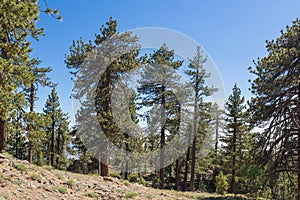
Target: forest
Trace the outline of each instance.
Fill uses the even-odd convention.
[[[300,199],[300,20],[296,19],[282,31],[280,37],[266,41],[267,56],[254,60],[248,71],[254,78],[250,80],[251,99],[246,100],[238,84],[233,85],[224,105],[218,105],[209,98],[220,89],[209,85],[206,80],[211,76],[203,65],[208,61],[199,45],[193,58],[185,58],[188,62],[177,57],[175,51],[162,43],[160,48],[145,53],[140,48],[138,38],[128,32],[119,32],[117,20],[111,17],[101,25],[94,38],[75,38],[65,56],[65,66],[72,74],[74,85],[72,97],[82,103],[76,114],[76,124],[71,126],[68,114],[63,111],[56,88],[59,83],[53,82],[48,75],[52,67],[44,67],[41,60],[31,57],[31,49],[30,39],[38,40],[43,34],[43,28],[37,25],[40,14],[48,14],[54,21],[62,19],[58,10],[53,10],[46,4],[43,10],[37,0],[25,0],[17,1],[3,0],[0,7],[0,152],[10,154],[17,158],[39,166],[49,165],[56,169],[85,174],[97,174],[101,176],[110,176],[135,182],[154,188],[185,191],[205,191],[222,195],[226,193],[243,195],[255,199]],[[44,105],[43,112],[39,113],[35,109],[38,91],[42,87],[48,87],[52,89]],[[134,70],[140,70],[137,89],[130,88],[127,74]],[[101,130],[92,130],[94,119]],[[142,124],[147,127],[145,133],[138,127]],[[95,81],[96,74],[101,72],[101,79]],[[118,83],[120,79],[128,81],[122,85]],[[187,81],[183,82],[179,75],[184,76]],[[181,142],[188,147],[180,149]],[[94,94],[89,92],[95,88]]]

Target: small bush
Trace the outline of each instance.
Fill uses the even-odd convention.
[[[146,180],[142,177],[141,176],[138,180],[138,183],[144,186],[148,185],[147,184]]]
[[[72,189],[75,188],[76,184],[74,180],[72,179],[68,179],[70,180],[67,180],[65,184],[72,188]]]
[[[228,185],[227,178],[223,173],[222,170],[218,175],[217,177],[216,175],[216,192],[219,194],[223,195],[226,190],[228,189]]]
[[[126,192],[125,195],[126,198],[135,198],[138,194],[135,192]]]
[[[20,163],[16,164],[15,168],[20,171],[25,172],[27,171],[27,167],[23,164]]]
[[[43,167],[42,165],[43,169],[50,171],[54,168],[53,167],[49,165],[43,165]]]
[[[86,193],[85,196],[92,198],[98,198],[98,194],[94,193],[93,193],[89,192],[91,193]]]
[[[68,193],[67,189],[64,187],[61,187],[57,188],[57,191],[63,194],[64,194]]]
[[[37,174],[31,174],[30,177],[32,180],[41,181],[41,177]]]
[[[129,186],[129,182],[126,180],[125,179],[124,184],[127,188]]]
[[[64,179],[63,178],[63,175],[60,173],[56,173],[56,177],[60,180]]]
[[[110,171],[109,176],[115,178],[120,178],[120,176],[118,172],[111,172]]]
[[[137,174],[133,173],[128,176],[128,180],[131,182],[138,182],[138,178],[139,178]]]

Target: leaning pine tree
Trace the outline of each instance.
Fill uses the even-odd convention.
[[[132,36],[131,32],[119,33],[117,31],[118,22],[111,18],[108,22],[100,28],[100,34],[97,34],[94,42],[90,41],[86,43],[82,39],[73,42],[73,44],[70,48],[70,54],[66,58],[65,62],[67,66],[75,76],[75,88],[72,96],[76,99],[82,102],[82,106],[78,113],[76,121],[79,126],[85,126],[86,118],[86,114],[91,115],[97,115],[98,122],[105,135],[112,141],[117,141],[120,132],[114,121],[111,106],[111,102],[114,85],[123,74],[139,66],[139,61],[138,57],[139,53],[139,47],[137,44],[137,38]],[[101,148],[100,156],[101,168],[101,176],[108,176],[108,142],[102,142],[104,143],[95,148]],[[88,139],[97,136],[82,135],[79,137]],[[98,76],[100,76],[98,81],[93,79]],[[90,112],[96,110],[96,114]],[[90,62],[85,62],[88,58]],[[96,91],[91,91],[94,87]]]
[[[267,46],[268,55],[254,63],[256,68],[249,68],[250,72],[256,76],[252,83],[251,90],[254,96],[251,101],[252,110],[254,115],[253,119],[256,123],[265,127],[265,131],[261,141],[263,145],[262,149],[263,157],[262,164],[273,163],[269,167],[270,170],[277,174],[283,173],[287,174],[291,183],[296,182],[297,187],[294,190],[294,194],[300,200],[300,20],[298,19],[293,22],[292,26],[287,26],[285,31],[281,31],[281,36],[274,41],[267,41]],[[276,180],[272,180],[271,188],[275,188]],[[273,190],[273,196],[277,192]]]

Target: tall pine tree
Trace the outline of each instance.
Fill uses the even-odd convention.
[[[241,162],[243,158],[243,154],[242,153],[244,149],[243,147],[245,136],[247,130],[245,116],[246,118],[246,110],[244,97],[241,94],[241,90],[235,84],[232,90],[232,94],[229,97],[226,103],[225,107],[226,115],[225,119],[226,123],[226,129],[225,136],[222,138],[224,154],[224,158],[226,159],[225,164],[228,168],[227,169],[231,176],[230,185],[229,189],[231,193],[236,193],[236,181],[237,171],[242,167]]]
[[[293,22],[291,26],[287,26],[285,31],[281,30],[281,36],[275,40],[267,41],[266,47],[269,54],[255,62],[255,68],[249,68],[250,72],[256,76],[252,83],[251,90],[255,97],[251,99],[251,109],[253,113],[253,118],[254,122],[264,128],[265,130],[261,138],[261,151],[263,155],[262,163],[267,164],[269,160],[269,169],[279,175],[282,173],[288,174],[289,180],[293,185],[297,185],[296,189],[298,198],[300,200],[300,110],[300,61],[300,50],[299,46],[300,42],[300,20],[298,19]],[[276,180],[272,180],[274,188],[276,184]],[[277,193],[274,190],[273,194]],[[293,179],[294,175],[296,180]]]
[[[156,112],[159,115],[155,117],[160,119],[159,123],[160,147],[160,188],[164,188],[165,178],[165,171],[164,167],[165,163],[165,151],[166,139],[167,123],[171,116],[172,110],[176,110],[175,106],[176,104],[176,99],[173,98],[172,91],[175,88],[179,86],[180,77],[176,74],[176,70],[182,65],[182,61],[175,60],[174,52],[173,50],[169,50],[165,43],[160,48],[149,55],[145,68],[141,76],[142,78],[138,91],[141,95],[142,99],[142,105],[151,109],[157,109],[160,111]],[[154,104],[160,105],[160,108],[155,107]]]

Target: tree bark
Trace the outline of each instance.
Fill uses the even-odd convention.
[[[51,166],[54,166],[54,150],[55,134],[55,122],[53,117],[52,119],[51,134],[50,149],[50,162]]]
[[[179,159],[176,160],[175,169],[175,190],[178,191],[179,189],[179,173],[180,175],[179,170],[180,170],[179,167]]]
[[[191,191],[194,191],[195,173],[195,169],[196,151],[197,133],[198,115],[198,96],[199,78],[199,70],[197,69],[196,75],[195,92],[194,107],[193,132],[193,137],[194,135],[192,146],[192,156],[191,169],[190,186]]]
[[[164,178],[165,168],[164,170],[165,151],[164,147],[165,143],[165,109],[164,111],[166,101],[165,98],[165,87],[166,86],[162,85],[161,92],[162,92],[161,103],[161,129],[160,146],[160,182],[159,186],[162,190],[164,187],[165,182],[164,180],[165,176]]]
[[[219,133],[219,114],[217,110],[216,121],[216,130],[215,135],[216,133],[215,138],[216,141],[215,142],[215,150],[217,153],[218,147]]]
[[[125,141],[126,155],[125,168],[124,179],[127,180],[128,180],[129,165],[128,154],[130,150],[129,147],[129,140],[128,142],[129,138],[129,136],[126,132],[125,134],[126,142]]]
[[[5,152],[7,148],[7,130],[8,132],[7,123],[8,125],[7,121],[0,118],[0,152]]]
[[[187,189],[187,184],[188,172],[189,168],[190,152],[191,136],[191,128],[187,131],[189,131],[188,140],[188,148],[186,153],[185,168],[184,176],[183,191],[186,191]]]
[[[235,128],[234,126],[233,135],[233,144],[232,161],[232,172],[231,183],[230,192],[235,194],[235,184],[236,168],[236,148],[237,132],[236,127]],[[237,123],[237,119],[235,116],[234,119],[234,121],[235,127]]]
[[[108,168],[108,157],[106,153],[104,151],[101,155],[101,176],[108,176],[109,169]]]
[[[31,134],[30,131],[31,131],[29,128],[28,133],[28,139],[29,137],[28,144],[29,142],[28,147],[28,162],[31,163],[32,163],[33,151],[32,143],[30,135]],[[30,90],[30,112],[33,113],[34,111],[34,107],[35,93],[35,89],[34,84],[32,84]],[[31,126],[30,128],[32,128]]]

